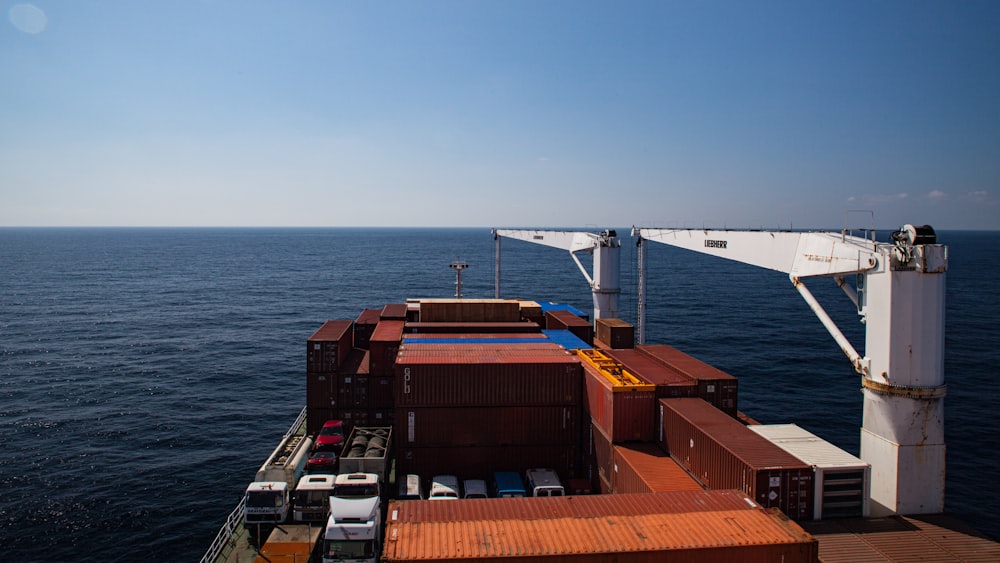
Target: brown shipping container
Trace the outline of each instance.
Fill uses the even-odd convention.
[[[626,383],[614,383],[588,362],[583,362],[584,379],[585,407],[590,416],[614,442],[637,441],[653,441],[655,436],[655,391],[653,386],[649,384],[634,385]]]
[[[448,299],[434,300],[420,300],[420,322],[515,322],[520,321],[520,303],[515,300],[493,299]]]
[[[530,320],[534,322],[543,322],[544,318],[541,305],[535,301],[519,301],[519,307],[521,318],[525,320]]]
[[[628,493],[647,493],[703,490],[702,486],[673,459],[654,444],[613,445],[612,491],[617,494]]]
[[[818,541],[777,511],[760,509],[731,491],[689,491],[638,495],[601,495],[531,498],[463,499],[446,503],[434,501],[390,501],[382,561],[392,563],[423,561],[495,562],[511,560],[638,563],[669,561],[688,563],[817,563]]]
[[[579,447],[575,445],[531,445],[472,447],[468,446],[442,447],[410,447],[400,442],[396,447],[396,475],[415,473],[427,479],[434,475],[441,474],[457,475],[460,479],[483,479],[489,481],[495,471],[517,471],[523,475],[525,469],[537,467],[552,468],[563,479],[576,476],[579,465]]]
[[[370,406],[375,409],[393,409],[395,405],[393,397],[394,387],[394,376],[391,375],[387,376],[372,376],[369,380]]]
[[[470,333],[523,333],[540,332],[540,325],[534,322],[520,321],[516,322],[493,323],[489,322],[407,322],[405,326],[405,333],[410,334]]]
[[[610,357],[621,364],[627,370],[642,380],[656,386],[656,398],[685,397],[698,397],[698,382],[691,378],[671,368],[639,350],[631,349],[623,349],[621,350],[606,350],[605,353]]]
[[[584,448],[585,454],[596,469],[599,476],[610,483],[613,471],[613,444],[610,438],[595,421],[589,419],[586,425],[585,442]]]
[[[371,335],[379,321],[381,312],[381,309],[364,309],[360,315],[354,321],[354,348],[368,349],[368,345]]]
[[[397,304],[386,304],[382,310],[380,317],[381,320],[395,320],[406,321],[407,319],[408,306],[404,303]]]
[[[396,356],[403,337],[404,321],[392,320],[382,320],[376,327],[371,337],[369,346],[371,354],[370,361],[370,374],[377,376],[392,375]]]
[[[594,328],[591,322],[578,316],[567,310],[550,310],[545,312],[545,323],[546,329],[553,330],[568,330],[583,341],[589,345],[593,345],[594,333]]]
[[[634,326],[627,322],[616,318],[600,318],[595,320],[596,328],[595,339],[605,344],[611,349],[627,349],[634,348]]]
[[[448,346],[440,345],[434,351],[412,352],[402,348],[397,358],[394,395],[396,406],[488,406],[579,405],[582,394],[582,370],[579,359],[563,350],[498,350],[462,352],[460,346]]]
[[[547,336],[539,332],[512,333],[508,332],[486,333],[476,333],[455,332],[451,333],[420,333],[406,334],[403,339],[404,343],[420,343],[421,340],[430,340],[449,339],[453,340],[500,339],[528,339],[544,341],[547,340]]]
[[[395,414],[396,426],[396,444],[410,446],[470,446],[513,445],[578,445],[580,438],[580,408],[575,406],[535,406],[531,407],[487,406],[483,407],[414,407],[397,409]]]
[[[306,406],[311,409],[314,408],[336,408],[337,404],[337,399],[333,391],[335,388],[335,381],[339,378],[336,374],[324,372],[315,373],[313,372],[307,372],[306,376],[307,380],[306,391],[307,395]]]
[[[339,320],[328,320],[314,334],[307,339],[307,371],[316,372],[330,372],[337,371],[347,358],[353,347],[353,321]]]
[[[670,346],[662,344],[640,345],[639,350],[680,373],[697,381],[699,387],[698,396],[733,417],[738,416],[738,382],[737,378]]]
[[[676,460],[706,487],[713,489],[740,489],[762,506],[779,508],[792,518],[798,520],[807,520],[813,517],[813,470],[810,466],[748,429],[744,425],[701,399],[692,398],[660,399],[660,445]]]

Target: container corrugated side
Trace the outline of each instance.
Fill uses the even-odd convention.
[[[379,321],[381,313],[381,309],[364,309],[354,321],[354,348],[368,349],[368,345],[371,335]]]
[[[814,519],[834,517],[868,517],[870,510],[870,465],[862,460],[831,443],[794,424],[750,425],[751,430],[814,468]]]
[[[576,406],[479,406],[475,407],[420,407],[398,408],[395,413],[397,440],[400,445],[417,446],[489,446],[512,445],[578,445],[580,438],[580,408]]]
[[[613,471],[613,444],[611,439],[600,426],[592,419],[588,419],[586,426],[584,453],[590,463],[596,470],[599,477],[605,480],[610,484]]]
[[[683,493],[664,493],[641,495],[601,495],[537,498],[471,499],[433,505],[434,501],[390,501],[387,511],[387,524],[382,561],[395,563],[418,561],[499,561],[513,558],[583,562],[610,561],[621,563],[668,561],[691,563],[773,562],[794,563],[816,563],[818,551],[817,541],[777,511],[768,511],[746,505],[708,511],[703,507],[714,492],[700,491],[701,498],[688,498],[677,511],[667,503],[657,503],[655,497],[687,494]]]
[[[396,355],[401,344],[405,322],[398,320],[384,320],[379,322],[371,336],[369,345],[370,353],[370,374],[377,376],[392,375]]]
[[[345,320],[328,320],[307,339],[307,349],[306,360],[307,370],[315,373],[322,372],[332,372],[338,370],[353,348],[353,321]]]
[[[700,491],[703,487],[673,459],[654,444],[637,444],[619,445],[615,444],[613,448],[612,488],[614,493],[645,493],[687,491]]]
[[[813,518],[813,468],[756,434],[737,421],[703,400],[695,398],[676,398],[672,399],[660,399],[660,445],[689,472],[705,486],[712,489],[740,489],[764,507],[777,507],[795,520],[807,520]]]
[[[403,339],[404,343],[419,343],[425,340],[435,341],[441,339],[450,339],[454,340],[461,339],[475,340],[486,339],[523,339],[546,340],[546,335],[539,332],[530,332],[514,333],[508,332],[486,333],[477,333],[451,332],[449,333],[413,333],[404,335]]]
[[[652,386],[645,384],[640,386],[625,384],[615,384],[589,363],[583,361],[585,405],[586,410],[594,422],[600,426],[613,442],[638,441],[653,441],[655,434],[655,392]]]
[[[656,386],[656,398],[684,397],[698,397],[698,382],[691,378],[669,367],[661,362],[637,349],[622,349],[620,350],[606,350],[607,355],[624,366],[629,371],[639,378]]]
[[[396,446],[396,475],[415,474],[427,477],[439,474],[451,474],[463,479],[483,479],[489,481],[495,471],[515,471],[522,474],[526,468],[543,467],[554,469],[561,476],[574,476],[578,473],[580,452],[578,445],[543,445],[411,447],[401,443]]]
[[[497,299],[420,299],[420,322],[517,322],[521,319],[519,302],[515,300]]]
[[[638,350],[661,362],[680,373],[698,381],[698,396],[735,418],[738,414],[738,382],[737,378],[721,370],[668,345],[661,344],[639,345]]]
[[[434,351],[411,351],[401,348],[396,362],[394,399],[397,406],[516,406],[539,405],[579,405],[582,393],[582,369],[578,359],[562,350],[510,350],[464,351],[458,346],[436,346]]]
[[[410,334],[425,334],[448,333],[507,333],[540,332],[540,327],[538,323],[528,321],[508,322],[503,323],[481,322],[411,322],[406,323],[405,333]]]
[[[611,349],[625,349],[634,348],[635,344],[635,330],[633,325],[623,320],[615,318],[600,318],[595,321],[595,331],[594,338],[604,344]]]

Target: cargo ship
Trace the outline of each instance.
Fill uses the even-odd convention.
[[[932,228],[907,225],[882,244],[872,234],[711,230],[632,229],[639,242],[640,275],[644,271],[642,246],[650,241],[668,244],[785,272],[861,376],[865,402],[860,456],[855,456],[793,424],[761,424],[740,410],[738,379],[668,344],[645,342],[641,278],[637,324],[619,319],[618,235],[614,232],[495,229],[497,282],[493,299],[463,298],[460,262],[453,263],[457,289],[454,298],[417,298],[361,310],[356,318],[326,320],[306,341],[306,406],[258,473],[201,561],[264,561],[383,562],[548,559],[579,561],[780,561],[785,562],[1000,561],[1000,545],[944,513],[943,370],[943,291],[948,249],[937,243]],[[569,305],[500,297],[500,244],[507,238],[568,250],[593,291],[593,313]],[[866,355],[858,354],[804,285],[812,277],[834,277],[866,322]],[[590,273],[576,254],[593,255]]]

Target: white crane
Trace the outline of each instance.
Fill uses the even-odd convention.
[[[500,298],[500,239],[505,237],[567,250],[587,280],[592,290],[594,307],[593,321],[599,318],[614,318],[618,316],[618,306],[620,291],[620,242],[614,230],[605,230],[600,233],[572,231],[515,229],[493,229],[493,234],[496,241],[495,297]],[[575,253],[588,250],[593,256],[593,276],[590,275]]]
[[[640,343],[643,337],[645,254],[642,241],[653,241],[787,273],[791,281],[851,361],[861,378],[864,401],[860,457],[872,465],[872,515],[941,513],[944,509],[945,449],[943,428],[944,356],[945,275],[948,261],[947,247],[937,244],[933,228],[907,225],[893,234],[891,244],[843,233],[633,228],[633,236],[639,236],[640,278]],[[859,354],[805,286],[805,277],[833,277],[855,303],[866,329],[865,356]],[[844,275],[856,275],[855,289],[845,283]]]

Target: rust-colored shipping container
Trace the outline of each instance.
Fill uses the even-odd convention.
[[[545,312],[545,327],[549,330],[568,330],[587,344],[592,346],[594,337],[594,329],[592,323],[588,320],[582,318],[567,310],[561,309],[553,309]]]
[[[673,459],[655,444],[613,445],[612,489],[615,494],[630,493],[648,493],[703,490],[702,486]]]
[[[403,475],[411,473],[427,477],[439,474],[451,474],[463,479],[483,479],[489,481],[495,471],[516,471],[523,474],[525,469],[537,467],[552,468],[562,478],[576,475],[579,467],[579,447],[575,445],[546,445],[474,446],[410,447],[401,442],[396,447],[396,475]]]
[[[420,333],[406,334],[403,339],[404,343],[414,344],[426,340],[431,342],[445,340],[497,340],[506,339],[529,340],[539,340],[543,341],[547,339],[545,334],[538,332],[513,333],[509,332],[483,333],[471,333],[457,332],[455,333]]]
[[[369,395],[371,408],[378,409],[393,409],[395,405],[393,397],[395,383],[393,374],[386,376],[371,376],[369,380]]]
[[[653,441],[655,434],[655,386],[641,382],[621,371],[618,378],[597,368],[588,361],[582,362],[584,374],[585,409],[592,419],[614,442],[639,441]]]
[[[438,501],[389,501],[382,562],[403,563],[420,561],[495,562],[510,560],[637,563],[672,561],[687,563],[817,563],[819,546],[813,537],[776,510],[765,510],[732,491],[688,491],[672,493],[488,499],[462,499],[445,503]]]
[[[576,405],[580,403],[582,382],[580,360],[564,350],[518,350],[514,349],[464,350],[460,346],[436,346],[430,351],[410,351],[403,347],[397,356],[394,399],[397,406],[518,406],[541,405]]]
[[[623,349],[621,350],[606,350],[605,353],[610,357],[623,365],[623,367],[640,379],[656,386],[656,398],[689,397],[698,397],[698,382],[691,378],[673,369],[638,349]]]
[[[627,349],[634,348],[635,344],[635,330],[633,325],[623,320],[615,318],[600,318],[595,321],[596,329],[594,338],[604,344],[611,349]]]
[[[406,321],[408,317],[408,305],[404,303],[400,303],[396,304],[388,304],[383,307],[380,317],[380,320],[387,320]]]
[[[737,378],[670,346],[663,344],[653,344],[651,345],[640,345],[638,349],[678,372],[697,381],[698,385],[698,396],[733,417],[738,417],[738,382]]]
[[[488,322],[407,322],[405,326],[405,333],[410,334],[470,333],[540,333],[540,324],[533,322],[519,321],[498,323]]]
[[[517,322],[521,320],[519,302],[515,300],[499,299],[428,299],[420,301],[420,322]]]
[[[328,320],[307,339],[307,371],[316,373],[323,372],[333,372],[338,370],[352,350],[353,346],[353,321],[345,320]]]
[[[327,372],[307,372],[306,377],[307,380],[306,389],[307,396],[306,403],[307,408],[336,408],[337,401],[333,392],[338,375]]]
[[[354,347],[367,350],[371,334],[374,330],[380,319],[381,309],[364,309],[354,321]]]
[[[519,445],[578,445],[580,438],[580,408],[576,406],[535,406],[527,407],[505,406],[483,406],[479,407],[413,407],[396,409],[396,445],[419,446],[464,446]]]
[[[538,323],[544,322],[544,316],[541,305],[535,301],[519,301],[520,314],[522,319]]]
[[[370,350],[370,374],[377,376],[392,375],[395,358],[402,340],[405,322],[398,320],[384,320],[379,322],[371,337],[369,346]]]
[[[695,398],[677,398],[673,399],[660,399],[660,445],[689,472],[705,486],[712,489],[739,489],[763,506],[778,508],[795,520],[807,520],[813,518],[813,468],[750,430],[738,421],[701,399]]]

